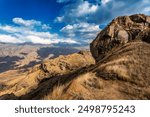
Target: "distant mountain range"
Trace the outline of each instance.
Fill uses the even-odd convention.
[[[32,67],[37,64],[45,60],[52,58],[58,57],[60,55],[65,55],[77,52],[81,49],[77,48],[71,48],[66,46],[62,47],[57,46],[57,47],[50,45],[35,44],[29,43],[18,44],[14,44],[0,43],[0,73],[9,72],[7,71],[14,70],[26,70],[31,67]]]

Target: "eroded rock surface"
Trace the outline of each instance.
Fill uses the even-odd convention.
[[[91,52],[93,56],[97,61],[101,59],[106,56],[106,54],[114,48],[120,46],[124,45],[124,44],[132,41],[138,39],[149,43],[150,41],[150,37],[149,39],[150,33],[149,35],[150,29],[150,16],[147,16],[143,14],[137,14],[129,16],[124,16],[118,17],[111,22],[108,26],[97,35],[96,39],[92,42],[90,46]]]

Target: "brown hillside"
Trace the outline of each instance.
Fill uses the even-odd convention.
[[[16,82],[16,80],[12,80],[8,83],[9,82],[4,82],[3,85],[4,86],[2,92],[1,90],[0,95],[9,94],[13,93],[15,96],[19,96],[24,95],[28,93],[37,88],[37,87],[40,83],[52,78],[71,73],[83,67],[85,67],[95,63],[95,61],[91,55],[90,52],[86,51],[79,51],[81,52],[65,56],[59,56],[59,57],[54,59],[48,60],[39,65],[34,66],[31,70],[25,73],[20,76],[19,75]]]

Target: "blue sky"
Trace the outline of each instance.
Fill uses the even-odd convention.
[[[0,42],[13,43],[21,43],[28,42],[45,44],[62,43],[60,42],[71,43],[77,43],[79,44],[88,43],[95,38],[98,32],[114,18],[121,15],[129,15],[137,13],[142,13],[150,15],[150,0],[0,0]]]

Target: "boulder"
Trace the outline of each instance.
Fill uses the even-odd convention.
[[[97,61],[98,61],[105,57],[109,51],[111,51],[113,48],[124,45],[124,44],[132,41],[139,40],[147,42],[150,42],[150,22],[150,16],[147,16],[143,14],[136,14],[134,15],[128,16],[124,16],[118,17],[111,22],[105,29],[100,32],[90,45],[90,49],[93,56],[96,60]]]

